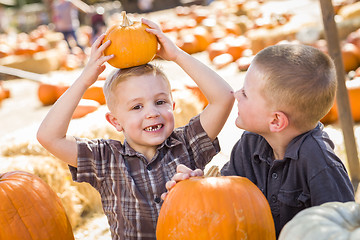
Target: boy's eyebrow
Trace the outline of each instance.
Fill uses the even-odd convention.
[[[128,103],[139,102],[144,99],[141,97],[135,97],[137,98],[133,98],[128,101],[126,102]],[[170,93],[166,92],[161,92],[154,95],[156,97],[163,96],[161,95],[166,96],[170,95]]]

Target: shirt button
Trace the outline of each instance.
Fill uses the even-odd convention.
[[[146,168],[148,171],[152,170],[152,168],[149,164]]]
[[[277,196],[276,195],[272,195],[271,197],[271,201],[275,203],[277,200]]]
[[[160,203],[161,202],[161,198],[157,196],[156,196],[154,200],[156,203]]]
[[[272,177],[273,179],[277,179],[278,178],[278,174],[276,173],[272,173]]]

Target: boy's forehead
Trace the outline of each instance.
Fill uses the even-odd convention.
[[[127,87],[134,87],[137,89],[145,89],[149,91],[154,90],[157,88],[166,87],[168,91],[171,91],[171,87],[169,81],[162,76],[160,75],[156,75],[146,74],[148,75],[135,76],[131,76],[118,83],[116,87],[117,89]]]

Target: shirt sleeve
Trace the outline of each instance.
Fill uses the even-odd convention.
[[[204,169],[206,165],[210,162],[215,155],[220,152],[220,147],[219,142],[217,137],[214,141],[210,139],[200,123],[200,115],[197,115],[190,120],[189,124],[185,126],[184,131],[184,137],[187,142],[188,150],[190,155],[190,159],[193,159],[192,166],[193,169],[196,168]]]
[[[72,179],[77,182],[87,182],[98,190],[104,178],[106,171],[106,162],[108,158],[109,160],[109,155],[105,149],[107,144],[105,140],[90,140],[82,138],[76,138],[78,148],[78,152],[77,167],[69,166],[70,171],[72,176]]]

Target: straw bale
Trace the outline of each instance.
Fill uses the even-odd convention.
[[[87,183],[77,183],[72,181],[70,173],[66,164],[51,156],[31,156],[17,155],[19,156],[7,157],[0,157],[1,160],[0,171],[2,173],[18,170],[29,172],[42,178],[57,194],[61,200],[66,211],[72,226],[75,229],[84,221],[83,216],[94,212],[101,212],[101,201],[98,192]]]

